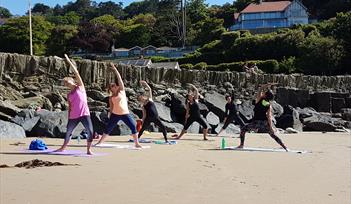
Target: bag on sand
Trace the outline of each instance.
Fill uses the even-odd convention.
[[[34,140],[33,140],[30,145],[29,148],[29,150],[44,150],[48,149],[46,145],[42,140],[38,139]]]

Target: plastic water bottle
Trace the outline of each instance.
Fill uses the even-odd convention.
[[[159,140],[153,142],[156,144],[164,144],[164,142]]]
[[[225,149],[226,147],[226,143],[225,138],[222,138],[221,143],[221,149]]]

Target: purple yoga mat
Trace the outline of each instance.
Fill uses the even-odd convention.
[[[94,153],[93,155],[89,155],[84,152],[80,150],[66,150],[62,152],[54,152],[54,149],[40,150],[31,150],[26,149],[22,150],[23,153],[27,153],[29,154],[31,153],[36,154],[40,154],[57,155],[69,156],[82,157],[86,157],[103,156],[108,154],[106,153]]]

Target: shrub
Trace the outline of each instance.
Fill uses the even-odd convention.
[[[239,38],[240,36],[240,32],[236,32],[238,31],[234,32],[227,32],[222,34],[221,37],[221,43],[224,47],[229,48],[234,44],[235,40]]]
[[[296,59],[295,57],[291,57],[287,58],[283,57],[285,58],[279,63],[279,69],[278,73],[283,73],[288,74],[292,73],[296,71]]]
[[[150,58],[152,62],[167,62],[172,61],[170,60],[172,59],[161,56],[154,56]]]
[[[186,64],[184,64],[180,65],[180,68],[185,69],[193,69],[194,66],[192,64],[188,63]]]
[[[207,63],[203,62],[199,62],[201,63],[196,63],[198,64],[194,65],[193,69],[202,70],[206,70],[207,66]]]

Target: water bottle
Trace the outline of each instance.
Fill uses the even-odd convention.
[[[153,142],[156,144],[164,144],[164,142],[159,140]]]
[[[221,149],[225,149],[226,147],[226,143],[225,138],[222,138],[221,143]]]

